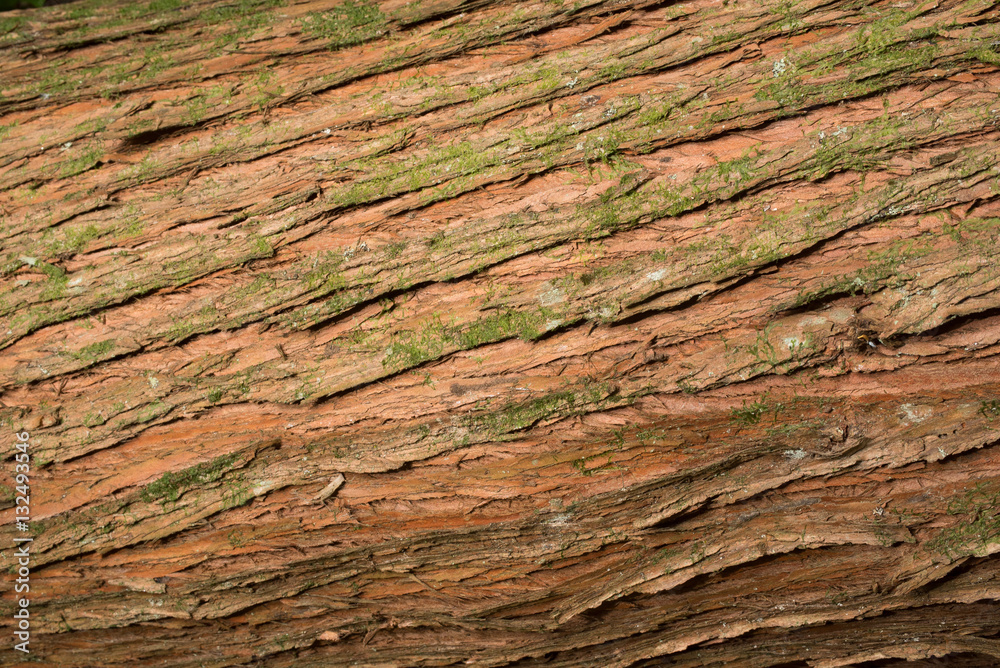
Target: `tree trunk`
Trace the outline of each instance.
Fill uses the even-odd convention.
[[[66,666],[868,666],[997,666],[1000,659],[1000,364],[1000,24],[995,1],[656,2],[648,0],[346,2],[255,0],[107,4],[91,0],[0,17],[0,343],[4,626],[6,664]],[[30,655],[14,649],[21,597],[30,599]],[[30,593],[15,593],[19,559],[13,546],[29,552]],[[18,486],[15,455],[28,453],[30,490]]]

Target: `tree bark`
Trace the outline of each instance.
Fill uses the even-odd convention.
[[[0,395],[5,636],[17,631],[17,545],[30,547],[30,656],[4,646],[5,664],[67,666],[794,666],[996,666],[1000,660],[1000,364],[1000,99],[1000,27],[996,2],[735,1],[349,2],[254,0],[107,4],[88,0],[0,17]],[[15,465],[30,453],[30,518],[20,529]]]

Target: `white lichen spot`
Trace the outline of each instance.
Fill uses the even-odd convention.
[[[806,457],[807,453],[801,449],[796,449],[794,450],[787,450],[783,453],[786,458],[794,460],[800,460]]]
[[[798,323],[799,327],[802,328],[812,327],[829,328],[829,320],[823,316],[815,315],[808,315],[800,319]]]
[[[772,68],[772,73],[773,77],[777,78],[786,71],[788,67],[788,63],[785,58],[781,58],[781,59],[774,62]]]
[[[567,524],[570,518],[569,514],[558,514],[545,521],[544,524],[551,526],[563,526]]]
[[[150,383],[151,388],[155,389],[157,388],[159,384],[159,380],[154,376],[150,376],[148,379],[149,385]]]
[[[913,423],[920,423],[931,417],[933,411],[931,407],[927,406],[918,406],[911,404],[904,404],[899,407],[906,414],[906,419]]]
[[[539,301],[541,305],[545,307],[564,302],[566,299],[565,294],[556,286],[550,284],[549,288],[543,291],[539,296]]]
[[[801,347],[802,343],[798,338],[794,337],[790,337],[783,339],[783,344],[790,350],[795,350],[800,347]]]
[[[659,269],[646,274],[646,277],[649,281],[654,282],[662,280],[666,275],[666,269]]]

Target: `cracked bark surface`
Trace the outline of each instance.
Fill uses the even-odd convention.
[[[264,0],[119,4],[87,0],[0,18],[0,444],[11,472],[16,430],[32,434],[32,664],[63,666],[988,666],[1000,663],[1000,364],[1000,98],[1000,11],[994,1],[882,2],[441,1],[365,3]],[[14,538],[14,484],[0,480],[3,544]],[[10,575],[4,581],[0,625],[10,627],[15,606]]]

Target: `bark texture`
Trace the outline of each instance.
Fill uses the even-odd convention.
[[[32,664],[58,666],[817,666],[996,666],[1000,659],[1000,263],[1000,11],[993,0],[655,2],[650,0],[345,2],[258,0],[113,4],[87,1],[0,17],[0,384],[3,545],[14,537],[13,431],[32,434]],[[0,626],[13,628],[13,575],[6,574]]]

